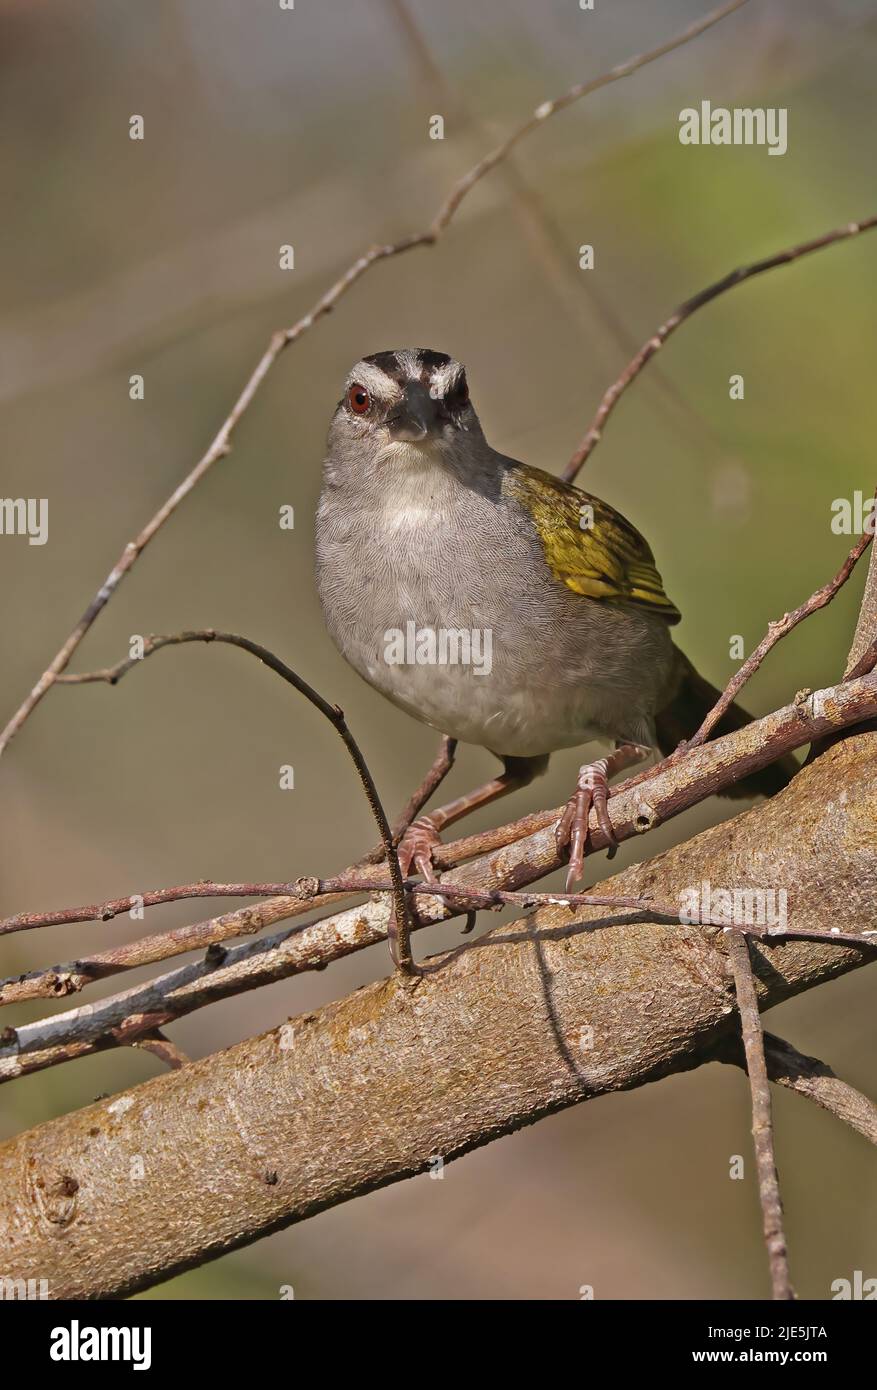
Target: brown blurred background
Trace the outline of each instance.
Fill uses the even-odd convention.
[[[0,355],[3,496],[49,498],[49,544],[0,540],[4,720],[32,685],[121,551],[208,445],[272,331],[297,319],[363,247],[423,227],[454,179],[542,100],[670,36],[709,8],[698,0],[620,0],[583,13],[574,0],[301,0],[287,13],[273,0],[153,0],[152,4],[0,2],[0,148],[5,196]],[[150,546],[76,657],[80,671],[120,659],[132,634],[210,625],[243,632],[275,649],[349,715],[390,811],[396,811],[433,755],[436,736],[380,700],[342,663],[323,629],[312,582],[312,524],[325,431],[348,366],[363,353],[407,344],[436,346],[465,360],[483,426],[495,447],[558,472],[617,370],[677,303],[736,265],[873,212],[877,6],[868,0],[754,0],[706,37],[553,119],[466,200],[443,242],[374,268],[334,313],[282,356],[224,459]],[[423,1176],[329,1212],[153,1291],[155,1297],[272,1298],[284,1283],[306,1298],[576,1298],[583,1283],[603,1298],[738,1298],[766,1292],[755,1183],[729,1181],[729,1156],[751,1153],[745,1077],[714,1066],[567,1112],[450,1165],[440,1183]],[[622,403],[583,480],[648,533],[671,596],[684,611],[679,642],[716,683],[729,677],[734,633],[751,649],[767,624],[833,574],[852,541],[831,531],[831,500],[873,488],[875,240],[864,236],[737,289],[687,323]],[[375,839],[368,812],[342,748],[320,716],[250,660],[224,648],[161,653],[121,685],[54,690],[3,758],[0,912],[46,909],[198,878],[274,879],[335,872]],[[874,1165],[864,1141],[798,1098],[775,1094],[779,1157],[795,1283],[804,1297],[826,1298],[834,1278],[877,1274]],[[770,1026],[871,1094],[877,1093],[872,974],[863,971],[772,1012]],[[190,1055],[201,1056],[387,973],[384,948],[188,1017],[169,1031]],[[850,639],[863,577],[857,576],[833,605],[784,642],[746,692],[755,713],[838,677]],[[3,1088],[0,1137],[156,1073],[156,1060],[130,1050],[86,1059]],[[758,148],[682,148],[677,139],[679,109],[700,102],[789,108],[789,151],[779,159]],[[60,927],[3,941],[0,974],[9,975],[143,932],[125,917],[105,926]],[[554,757],[548,778],[471,822],[473,829],[565,798],[579,760],[575,751]],[[652,854],[729,812],[713,801],[620,852],[618,864]],[[456,795],[496,766],[485,752],[464,748],[449,786]],[[210,914],[185,903],[149,914],[151,930]],[[458,939],[452,924],[417,939],[421,955]],[[47,1013],[43,1005],[6,1011],[12,1025]],[[596,270],[578,270],[578,247],[596,246]],[[729,401],[728,376],[745,376],[745,401]],[[295,245],[295,271],[278,269],[278,247]],[[128,399],[130,374],[144,374],[145,400]],[[282,763],[295,765],[295,791],[277,787]],[[427,138],[433,113],[445,115],[445,141]],[[281,505],[295,506],[295,531],[278,529]],[[127,138],[133,113],[145,117],[145,141]]]

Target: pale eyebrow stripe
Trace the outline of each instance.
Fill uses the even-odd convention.
[[[359,384],[365,387],[371,394],[389,402],[394,402],[402,397],[402,390],[396,381],[382,370],[371,364],[360,362],[350,374],[347,380],[345,390],[354,384]]]

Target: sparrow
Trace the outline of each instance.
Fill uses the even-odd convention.
[[[614,507],[551,474],[503,455],[488,444],[471,399],[464,365],[443,352],[422,348],[377,352],[354,364],[330,424],[316,524],[316,581],[327,629],[342,655],[365,680],[397,706],[451,739],[485,747],[503,763],[503,772],[471,793],[415,820],[397,846],[402,870],[434,878],[432,856],[443,828],[544,773],[552,751],[597,742],[611,745],[613,752],[583,765],[556,831],[559,852],[569,852],[568,891],[582,874],[591,808],[611,847],[616,844],[609,812],[609,777],[656,752],[668,754],[695,731],[719,696],[671,639],[681,613],[666,594],[648,542]],[[771,795],[787,784],[798,765],[788,756],[726,789],[729,796]],[[751,716],[734,704],[714,730],[718,735],[751,723]]]

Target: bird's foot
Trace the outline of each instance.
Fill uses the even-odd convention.
[[[425,881],[432,882],[437,878],[432,860],[433,851],[442,844],[437,828],[429,816],[425,815],[414,820],[404,834],[397,848],[397,853],[402,874],[406,878],[410,875],[412,863]]]
[[[599,828],[609,842],[609,858],[614,857],[618,844],[608,812],[608,759],[602,759],[580,768],[575,792],[568,802],[556,830],[556,843],[560,853],[569,845],[569,864],[565,890],[569,893],[583,875],[584,858],[588,848],[590,810],[594,808]]]

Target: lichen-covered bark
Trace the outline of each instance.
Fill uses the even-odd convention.
[[[0,1147],[0,1244],[4,1274],[47,1278],[52,1297],[113,1296],[138,1289],[324,1208],[422,1170],[434,1154],[450,1158],[565,1106],[699,1065],[736,1024],[732,987],[720,931],[627,917],[607,927],[601,909],[551,907],[456,949],[412,983],[393,977],[227,1050],[17,1137]],[[854,930],[877,926],[877,735],[860,732],[829,748],[774,799],[594,888],[596,892],[649,893],[665,904],[707,878],[714,887],[787,889],[790,921],[802,928]],[[875,958],[869,951],[806,940],[755,948],[763,1008]]]

